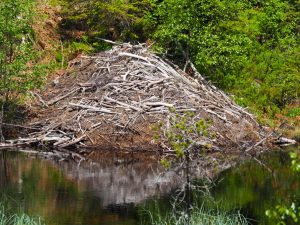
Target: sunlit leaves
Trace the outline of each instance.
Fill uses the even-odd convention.
[[[292,202],[291,206],[287,207],[282,205],[277,205],[275,208],[275,210],[267,210],[265,215],[271,219],[275,219],[277,225],[284,225],[289,224],[285,221],[290,218],[291,219],[296,223],[299,221],[300,215],[300,207],[297,207],[294,202],[293,204]]]
[[[10,98],[15,97],[33,88],[38,87],[44,82],[39,72],[40,66],[34,66],[35,53],[32,47],[33,33],[32,28],[31,30],[32,15],[33,0],[2,0],[0,3],[0,93],[1,97]]]
[[[299,46],[297,42],[299,31],[297,24],[299,23],[299,11],[295,2],[284,0],[251,1],[215,0],[211,1],[166,0],[157,2],[156,19],[157,28],[154,37],[160,45],[165,47],[170,53],[181,60],[182,56],[177,56],[181,50],[189,50],[189,56],[197,67],[201,74],[206,75],[220,87],[225,89],[235,95],[239,103],[245,106],[249,106],[261,113],[267,113],[271,116],[299,98],[300,81],[299,64]]]
[[[154,134],[154,141],[164,141],[168,142],[171,148],[175,151],[176,155],[179,159],[185,157],[188,152],[188,155],[192,147],[195,143],[197,148],[201,148],[200,146],[197,146],[197,141],[202,140],[206,138],[213,138],[215,137],[213,132],[209,132],[209,129],[211,122],[203,119],[199,119],[199,115],[197,115],[193,112],[179,113],[173,108],[169,108],[169,114],[168,121],[164,123],[161,122],[151,127]],[[208,143],[202,148],[210,149],[212,145]],[[199,153],[201,149],[198,149]]]
[[[300,172],[300,157],[299,153],[295,152],[291,152],[290,155],[291,160],[292,158],[292,162],[291,162],[293,170],[297,172]]]

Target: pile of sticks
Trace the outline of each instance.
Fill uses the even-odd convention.
[[[131,140],[138,136],[142,142],[149,142],[152,134],[149,126],[158,122],[166,122],[171,107],[179,113],[194,112],[196,118],[209,118],[213,121],[211,129],[217,134],[216,140],[205,140],[205,143],[210,142],[216,147],[232,145],[247,148],[264,137],[265,133],[259,126],[251,114],[236,104],[223,92],[207,82],[203,78],[198,72],[194,71],[196,78],[192,78],[182,71],[154,54],[144,45],[121,44],[114,46],[111,50],[90,56],[82,56],[70,62],[69,71],[49,84],[44,93],[33,93],[39,108],[36,116],[27,126],[31,129],[26,138],[21,138],[0,144],[0,147],[38,145],[45,145],[53,148],[84,147],[100,145],[100,139],[108,145],[121,145],[118,141],[118,137],[129,142],[128,136]],[[256,135],[245,134],[240,138],[236,137],[240,132],[244,133],[251,132]]]

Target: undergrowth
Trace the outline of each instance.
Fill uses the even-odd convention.
[[[141,223],[144,225],[148,224],[155,225],[183,225],[187,224],[192,225],[247,225],[249,224],[246,218],[238,212],[234,213],[227,212],[220,209],[210,209],[202,205],[201,207],[197,207],[193,208],[190,215],[189,222],[187,222],[187,215],[184,213],[177,213],[171,212],[166,215],[163,214],[158,211],[154,212],[147,211],[149,218],[147,223],[145,222]]]
[[[41,218],[35,218],[31,217],[28,215],[23,213],[21,214],[16,214],[12,213],[5,209],[5,208],[1,203],[0,205],[0,225],[43,225],[43,224],[40,219]]]

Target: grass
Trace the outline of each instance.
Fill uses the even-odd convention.
[[[7,211],[6,210],[4,206],[0,204],[0,225],[43,225],[43,224],[40,219],[41,218],[33,218],[26,214],[13,214]]]
[[[229,213],[216,210],[208,210],[202,207],[203,208],[199,208],[193,209],[193,210],[190,217],[189,224],[187,221],[187,216],[183,214],[179,215],[181,216],[176,216],[176,215],[172,213],[164,217],[158,214],[154,215],[150,215],[151,219],[151,224],[154,225],[183,225],[187,224],[192,225],[248,225],[248,223],[245,217],[239,213],[233,214],[229,214]]]
[[[208,190],[204,190],[193,194],[193,200],[192,207],[190,211],[190,216],[187,215],[186,210],[187,206],[185,202],[177,201],[171,203],[172,210],[169,205],[161,204],[158,200],[154,200],[153,204],[152,204],[141,210],[142,222],[143,225],[149,224],[154,225],[249,225],[249,221],[238,211],[229,211],[224,208],[221,202],[216,202],[213,198]]]

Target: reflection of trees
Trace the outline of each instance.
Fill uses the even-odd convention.
[[[7,166],[8,168],[7,159],[7,152],[5,151],[0,151],[0,186],[1,188],[5,187],[8,183],[8,170]]]
[[[262,159],[266,165],[272,168],[273,172],[272,174],[253,161],[232,169],[224,173],[220,181],[220,183],[213,191],[216,200],[222,202],[222,205],[228,210],[237,209],[241,208],[242,212],[246,212],[246,216],[259,220],[261,224],[269,224],[265,215],[265,211],[271,208],[279,202],[288,202],[292,196],[300,197],[300,191],[299,187],[300,183],[300,176],[295,174],[291,171],[289,156],[286,152],[279,153],[274,153]]]

